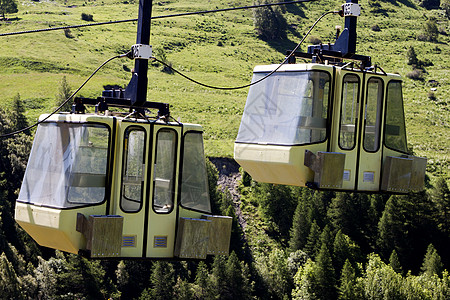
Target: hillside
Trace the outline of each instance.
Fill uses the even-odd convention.
[[[409,143],[416,153],[429,157],[429,169],[448,174],[449,124],[448,104],[450,77],[449,22],[440,10],[425,10],[414,2],[402,1],[360,1],[364,11],[358,21],[358,53],[372,56],[373,62],[388,72],[401,74],[405,80],[404,96]],[[284,14],[289,27],[287,39],[267,43],[258,39],[253,26],[251,10],[227,12],[156,20],[152,23],[151,44],[157,57],[164,55],[175,68],[200,81],[213,85],[235,86],[249,83],[254,65],[281,62],[285,50],[292,49],[318,16],[326,11],[339,8],[341,1],[319,1],[301,5],[287,6]],[[55,107],[55,99],[62,76],[66,76],[73,90],[99,65],[109,57],[125,51],[135,42],[136,23],[124,23],[88,28],[72,29],[67,36],[61,31],[2,37],[0,45],[0,99],[2,106],[7,107],[18,92],[26,106],[26,114],[30,121],[36,120],[38,115]],[[163,101],[171,104],[173,115],[183,121],[202,124],[205,128],[207,154],[211,156],[232,156],[233,142],[237,132],[248,89],[233,91],[219,91],[200,87],[178,76],[161,72],[161,66],[150,68],[148,98],[153,101]],[[0,33],[65,25],[82,24],[81,13],[91,14],[96,22],[134,18],[138,17],[135,1],[44,1],[40,2],[28,0],[20,3],[18,13],[9,15],[10,22],[0,22]],[[81,91],[80,95],[97,97],[106,83],[124,86],[128,83],[132,61],[124,59],[115,61],[108,65]],[[225,7],[220,1],[165,1],[154,3],[153,16]],[[418,59],[431,61],[433,65],[426,67],[425,80],[415,81],[405,77],[413,68],[407,64],[407,49],[414,46]],[[325,42],[333,42],[335,25],[343,25],[343,20],[337,16],[327,16],[311,34]],[[436,43],[419,41],[415,38],[422,32],[426,21],[432,17],[437,18],[440,33]],[[433,101],[428,97],[430,90],[429,80],[436,80],[438,84]],[[252,4],[247,1],[231,1],[225,6],[238,6]],[[377,24],[379,31],[371,30]]]

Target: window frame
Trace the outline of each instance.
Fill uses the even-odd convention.
[[[338,145],[340,149],[346,151],[350,151],[354,150],[357,144],[358,129],[359,117],[359,113],[361,102],[360,96],[361,92],[361,77],[356,73],[349,73],[344,74],[342,81],[340,100],[340,107],[339,122],[338,141]],[[354,129],[354,133],[352,147],[348,148],[343,148],[341,143],[342,119],[342,115],[344,103],[343,99],[344,93],[344,89],[345,77],[352,76],[356,77],[358,82],[356,100],[357,98],[356,107],[356,115],[354,123],[353,121]]]
[[[382,128],[384,127],[383,122],[383,114],[385,95],[385,83],[383,79],[377,76],[372,76],[367,80],[366,89],[365,104],[363,114],[364,119],[363,130],[362,144],[365,151],[369,153],[374,153],[378,152],[381,146],[382,134]],[[379,119],[379,125],[377,129],[378,133],[378,137],[377,146],[375,150],[367,150],[365,146],[366,131],[367,113],[367,109],[369,87],[369,83],[371,79],[375,79],[381,82],[381,96],[377,105],[376,114]],[[374,132],[375,136],[377,132]],[[378,104],[380,105],[378,108]],[[383,139],[384,141],[384,134]]]
[[[124,173],[126,169],[127,155],[123,150],[122,155],[122,170],[120,180],[120,191],[119,206],[122,211],[126,213],[139,213],[142,209],[144,205],[144,192],[146,185],[145,179],[142,181],[141,188],[141,201],[139,201],[140,204],[138,209],[134,211],[127,210],[123,208],[123,197],[126,197],[123,195],[124,191]],[[143,156],[143,160],[142,164],[149,165],[145,163],[147,156],[146,154],[148,145],[147,136],[147,132],[145,128],[141,126],[136,125],[132,125],[127,127],[124,132],[124,137],[122,147],[122,149],[125,149],[125,141],[126,143],[125,134],[128,132],[129,133],[133,131],[140,131],[144,132],[144,141]],[[144,168],[142,176],[145,176],[147,172]],[[139,202],[131,199],[125,199],[133,202]]]
[[[175,202],[176,198],[175,196],[176,192],[175,186],[175,182],[177,179],[177,163],[179,158],[177,154],[178,146],[178,133],[175,129],[167,127],[162,127],[157,130],[155,135],[155,139],[154,144],[155,142],[154,160],[153,167],[151,175],[151,179],[153,183],[152,198],[151,205],[153,212],[160,215],[169,214],[173,212],[175,208],[176,204]],[[167,211],[157,211],[155,208],[156,179],[155,167],[157,162],[158,156],[158,136],[161,131],[166,131],[174,133],[174,142],[173,147],[174,153],[173,162],[174,160],[173,167],[172,179],[171,188],[171,208]]]

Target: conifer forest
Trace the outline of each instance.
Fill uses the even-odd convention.
[[[213,214],[233,217],[229,255],[208,256],[206,260],[89,259],[38,245],[14,220],[14,209],[33,142],[34,127],[10,138],[0,138],[0,299],[289,299],[316,300],[341,299],[450,300],[450,200],[449,153],[450,23],[449,0],[365,0],[360,2],[366,8],[358,46],[391,73],[398,71],[403,77],[408,148],[411,153],[428,157],[424,191],[406,194],[338,192],[256,182],[232,158],[232,146],[236,136],[247,92],[206,92],[185,82],[179,83],[169,67],[153,62],[148,78],[153,78],[148,93],[158,99],[169,93],[174,102],[173,114],[187,122],[203,124],[209,188]],[[214,77],[231,85],[249,81],[254,65],[276,63],[284,58],[284,51],[296,43],[325,5],[332,8],[345,1],[320,0],[310,4],[235,13],[230,16],[222,14],[226,21],[218,21],[211,15],[176,21],[154,21],[154,53],[166,63],[205,81]],[[119,27],[131,40],[102,41],[109,33],[77,29],[61,32],[53,42],[69,52],[70,61],[63,61],[56,50],[46,48],[37,54],[32,50],[20,57],[13,57],[9,48],[21,44],[15,37],[0,38],[0,119],[0,136],[31,126],[40,114],[50,112],[67,98],[92,66],[134,43],[135,23],[131,28]],[[96,6],[119,7],[134,17],[138,1],[76,0],[73,7],[66,1],[24,1],[0,0],[0,33],[21,30],[21,21],[30,30],[45,23],[31,18],[50,18],[44,22],[55,26],[65,22],[55,18],[76,17],[68,23],[100,21],[122,18],[109,15],[110,10]],[[227,2],[230,6],[251,5],[253,1],[171,1],[154,1],[156,16],[168,5],[170,11],[198,10],[221,7]],[[88,96],[101,94],[103,84],[127,85],[132,64],[125,62],[114,65],[83,93]],[[324,25],[311,36],[307,44],[326,43],[325,38],[334,36],[334,25],[326,30]],[[54,38],[48,35],[39,40],[23,40],[37,49]],[[87,55],[79,54],[88,44],[92,47]],[[203,58],[215,55],[221,58],[216,61]],[[81,8],[88,12],[80,19]],[[388,28],[404,31],[389,32]],[[34,84],[42,78],[41,86]]]

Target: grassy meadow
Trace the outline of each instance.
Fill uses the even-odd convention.
[[[450,115],[449,111],[450,85],[450,23],[441,10],[427,10],[408,0],[387,2],[362,0],[362,15],[358,20],[358,53],[371,56],[373,63],[379,65],[387,72],[401,74],[404,78],[404,92],[408,142],[417,155],[429,157],[429,171],[448,176],[450,155]],[[254,65],[281,62],[286,49],[292,49],[317,18],[326,11],[337,10],[344,1],[326,0],[285,7],[284,14],[288,24],[288,39],[275,42],[266,42],[258,39],[254,29],[251,10],[237,11],[154,20],[151,29],[151,43],[157,57],[163,53],[172,66],[199,81],[216,86],[235,86],[249,83]],[[19,94],[25,105],[30,123],[35,121],[39,115],[54,108],[60,82],[64,75],[74,91],[105,59],[127,51],[136,39],[136,22],[74,29],[68,33],[57,31],[0,37],[0,106],[8,110],[14,96]],[[173,116],[184,122],[192,122],[204,125],[206,154],[210,156],[233,156],[233,146],[248,90],[224,91],[207,89],[192,83],[179,76],[161,72],[162,66],[154,65],[149,70],[148,100],[170,102]],[[18,0],[19,13],[8,15],[9,21],[0,21],[0,33],[86,23],[81,18],[81,13],[92,14],[95,22],[137,18],[138,1],[97,0],[93,1],[44,1]],[[115,84],[124,86],[128,83],[133,62],[125,58],[110,62],[93,78],[79,94],[86,97],[98,97],[105,84]],[[253,1],[218,1],[170,0],[166,1],[153,1],[153,16],[246,5],[251,5]],[[343,19],[335,15],[329,15],[322,20],[311,34],[326,43],[333,42],[336,25],[343,25]],[[413,45],[419,60],[428,59],[434,65],[426,67],[425,80],[411,80],[405,76],[413,70],[407,63],[407,49]],[[437,43],[419,41],[415,38],[422,32],[426,21],[436,17],[440,33]],[[438,80],[438,86],[430,86],[429,80]],[[372,31],[373,25],[378,25],[381,31]],[[431,88],[435,88],[434,97],[430,97]]]

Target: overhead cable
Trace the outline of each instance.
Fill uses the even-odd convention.
[[[262,7],[275,6],[295,4],[299,3],[316,1],[318,0],[298,0],[296,1],[289,1],[283,2],[262,4],[256,5],[237,7],[226,8],[222,9],[200,11],[194,12],[190,12],[174,14],[158,16],[151,17],[152,20],[167,18],[196,15],[229,11],[247,9],[258,8]],[[91,27],[96,26],[116,24],[130,22],[135,22],[139,20],[136,18],[134,19],[129,19],[113,21],[100,22],[84,24],[64,26],[46,28],[42,29],[29,30],[13,32],[5,33],[0,33],[0,37],[6,36],[10,36],[23,34],[43,32],[59,30],[72,29],[86,27]]]
[[[297,45],[290,53],[275,69],[265,76],[256,81],[250,83],[245,85],[233,87],[222,87],[214,86],[203,83],[191,78],[175,69],[168,64],[154,57],[152,59],[162,64],[181,76],[190,81],[201,86],[213,89],[224,90],[234,90],[246,88],[256,84],[266,79],[272,75],[280,69],[282,65],[284,65],[295,53],[300,47],[303,42],[319,21],[325,16],[329,14],[339,14],[339,11],[330,11],[323,14],[318,18],[305,35],[302,39]]]

